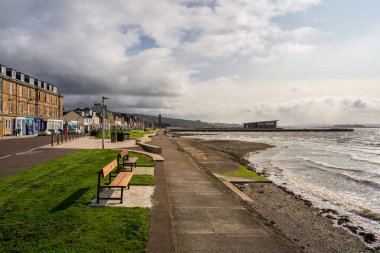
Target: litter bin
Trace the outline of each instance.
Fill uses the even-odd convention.
[[[124,134],[124,140],[130,140],[130,134]]]
[[[119,141],[117,142],[124,141],[124,136],[122,132],[117,132],[117,141]]]
[[[111,142],[116,142],[117,141],[117,137],[116,132],[112,132],[111,135]]]

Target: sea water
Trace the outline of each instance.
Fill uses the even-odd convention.
[[[262,151],[248,154],[246,158],[250,161],[259,172],[265,172],[274,183],[285,187],[313,203],[316,207],[336,210],[341,215],[349,216],[351,221],[350,225],[363,227],[365,231],[374,233],[379,240],[380,236],[380,129],[355,129],[355,132],[253,132],[221,133],[213,135],[198,135],[197,138],[208,140],[232,140],[268,143],[277,147]],[[378,241],[374,244],[379,245]]]

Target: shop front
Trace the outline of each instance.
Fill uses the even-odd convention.
[[[63,128],[63,120],[53,120],[49,119],[48,121],[47,119],[47,129],[53,129],[57,131],[58,130],[62,130]]]
[[[23,130],[23,134],[26,135],[34,135],[38,134],[38,131],[35,129],[34,118],[28,117],[23,120],[23,126],[24,126]]]
[[[15,126],[14,131],[15,135],[25,135],[25,124],[24,126],[25,117],[17,117],[15,122]]]
[[[39,131],[43,131],[46,130],[46,125],[44,123],[44,119],[40,118],[34,118],[34,129],[36,133],[37,131],[37,135]]]

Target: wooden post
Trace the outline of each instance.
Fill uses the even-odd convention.
[[[51,137],[51,146],[54,146],[54,139],[52,134]]]
[[[58,135],[54,135],[56,136],[57,145],[59,145],[59,136]]]

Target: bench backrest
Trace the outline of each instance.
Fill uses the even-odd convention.
[[[116,159],[114,160],[110,163],[104,167],[103,168],[101,171],[102,177],[105,177],[110,173],[117,167],[118,167],[118,163]]]
[[[122,158],[125,158],[123,157],[128,156],[128,150],[127,149],[123,151],[118,155]]]

